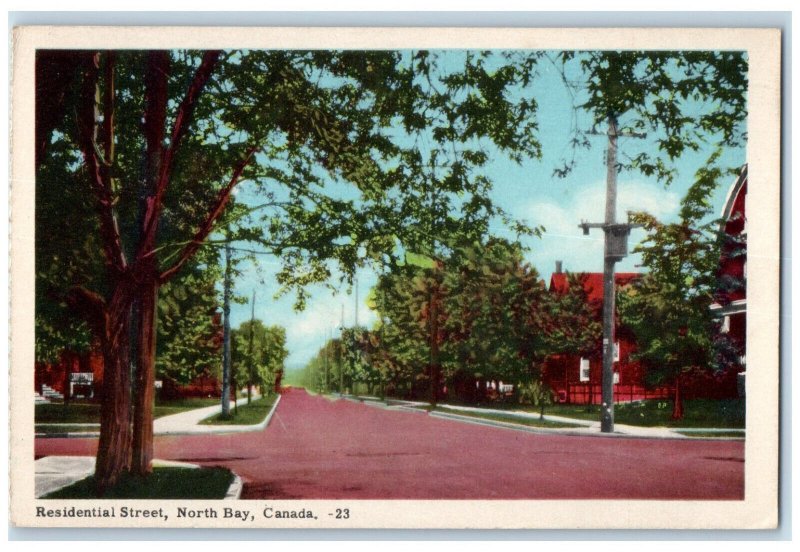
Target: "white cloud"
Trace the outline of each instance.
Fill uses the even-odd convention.
[[[556,260],[561,260],[565,270],[576,271],[599,272],[602,268],[603,235],[599,229],[594,229],[585,237],[578,225],[582,221],[594,223],[603,222],[605,215],[606,186],[604,181],[598,181],[564,194],[564,201],[559,202],[549,199],[544,201],[540,199],[532,200],[525,208],[523,217],[532,224],[544,226],[546,230],[542,238],[531,243],[530,260],[546,279],[554,269]],[[627,211],[646,211],[660,219],[670,219],[678,212],[680,199],[677,193],[656,185],[628,181],[618,183],[617,221],[625,221]],[[619,271],[634,271],[639,258],[632,255],[617,265]],[[644,232],[635,230],[629,242],[629,251],[644,237]]]

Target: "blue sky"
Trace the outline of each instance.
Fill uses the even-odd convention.
[[[542,159],[526,161],[520,165],[495,155],[486,170],[494,183],[493,200],[515,218],[531,225],[543,225],[546,232],[539,238],[527,238],[523,241],[529,248],[526,258],[547,281],[558,259],[563,261],[565,271],[596,272],[602,271],[603,233],[596,230],[584,237],[578,225],[583,220],[600,223],[604,217],[606,169],[605,164],[606,140],[604,136],[591,136],[591,149],[578,151],[574,170],[565,178],[553,177],[553,170],[573,154],[569,142],[572,117],[572,101],[553,65],[546,62],[540,65],[540,75],[533,85],[538,105],[539,138],[543,149]],[[337,336],[343,309],[345,325],[353,325],[357,307],[359,324],[368,326],[376,321],[375,314],[366,306],[365,297],[378,278],[373,270],[365,269],[358,271],[359,291],[358,302],[346,285],[338,285],[336,293],[321,285],[309,287],[310,296],[304,311],[294,312],[292,295],[273,299],[279,288],[273,278],[279,267],[278,259],[260,255],[258,268],[245,261],[240,267],[241,273],[235,282],[235,293],[248,297],[257,291],[256,316],[268,324],[282,325],[287,329],[288,369],[301,368],[331,335]],[[689,152],[675,164],[679,175],[669,187],[639,174],[620,174],[618,178],[618,220],[624,219],[626,210],[644,210],[664,221],[674,220],[681,199],[711,151],[702,149],[697,152]],[[651,139],[620,138],[619,155],[641,151],[655,152]],[[729,166],[741,166],[745,161],[745,148],[729,148],[722,161]],[[236,327],[250,317],[250,304],[232,306],[232,325]],[[640,271],[638,256],[632,255],[616,265],[618,271]],[[721,210],[731,180],[716,191],[713,204],[715,214]],[[644,232],[636,229],[631,236],[630,249],[643,238]],[[247,182],[238,196],[248,202]],[[494,231],[502,236],[504,228],[495,225]],[[586,117],[579,117],[580,126],[586,128]]]

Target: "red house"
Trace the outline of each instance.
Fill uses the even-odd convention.
[[[35,392],[41,395],[45,395],[52,391],[68,397],[96,398],[99,390],[102,386],[103,370],[103,360],[98,348],[95,347],[86,352],[62,351],[57,361],[53,362],[35,362]]]
[[[545,362],[543,373],[544,381],[555,391],[558,402],[578,404],[597,404],[601,402],[602,388],[602,355],[600,342],[598,342],[596,351],[587,357],[570,354],[551,355]],[[658,398],[667,397],[670,391],[666,388],[646,389],[644,383],[644,373],[640,362],[631,360],[631,354],[637,349],[632,333],[617,320],[615,331],[614,388],[614,402],[626,402],[648,398]],[[587,299],[594,311],[598,322],[602,322],[603,298],[603,273],[584,273],[579,276],[584,288]],[[569,288],[568,273],[562,272],[560,260],[556,265],[556,271],[552,274],[549,287],[550,293],[565,294]],[[639,273],[616,273],[615,284],[617,288],[627,285],[638,277]]]
[[[98,344],[93,344],[89,351],[81,352],[66,350],[60,352],[57,362],[35,362],[35,393],[57,400],[75,398],[81,398],[98,400],[102,398],[102,389],[104,362]],[[168,380],[156,379],[156,386],[161,397],[169,399],[176,398],[220,396],[222,386],[214,366],[207,368],[197,377],[187,384],[179,384]],[[212,322],[215,331],[214,346],[222,350],[222,330],[221,313],[213,313]]]
[[[746,366],[745,346],[746,342],[746,290],[747,262],[746,247],[747,233],[746,204],[748,173],[746,164],[740,174],[729,190],[721,215],[721,223],[724,240],[721,253],[719,273],[719,288],[711,308],[712,312],[721,319],[720,332],[730,339],[731,345],[741,353],[734,369],[739,373],[738,380],[739,394],[744,396],[744,381]]]

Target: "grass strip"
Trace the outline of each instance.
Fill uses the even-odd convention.
[[[51,434],[74,433],[84,433],[95,434],[99,432],[100,428],[99,424],[90,426],[84,425],[59,424],[45,425],[41,425],[37,424],[34,431],[38,434]]]
[[[206,425],[256,425],[263,422],[277,398],[276,394],[267,395],[269,396],[254,400],[249,404],[239,405],[236,412],[232,407],[229,417],[224,416],[221,412],[203,420],[199,423]]]
[[[72,423],[100,423],[100,403],[71,402],[66,405],[62,403],[35,404],[35,423],[67,424]],[[220,398],[190,398],[167,401],[157,401],[154,407],[154,418],[158,418],[187,411],[216,405],[220,403]]]
[[[166,467],[155,468],[151,474],[145,477],[125,473],[114,487],[108,489],[102,498],[111,499],[223,499],[234,477],[230,470],[218,467],[208,468],[189,468]],[[71,485],[46,495],[44,499],[96,499],[94,476],[90,476]]]
[[[738,431],[732,431],[728,432],[724,431],[708,432],[687,431],[685,432],[676,430],[676,432],[687,437],[698,438],[736,438],[745,439],[745,433]]]
[[[455,411],[451,409],[437,408],[432,411],[447,414],[504,422],[533,427],[552,428],[574,428],[585,427],[580,425],[535,418],[529,418],[511,415],[506,415],[491,413],[482,413],[471,411]]]
[[[154,407],[154,418],[158,418],[187,411],[214,406],[220,404],[220,398],[188,398],[182,399],[161,402],[157,401]]]
[[[745,399],[696,399],[684,401],[684,417],[680,420],[672,420],[672,401],[663,398],[629,403],[615,404],[614,411],[615,423],[643,427],[700,428],[743,429],[745,425]],[[573,405],[557,404],[545,407],[545,415],[554,415],[594,421],[600,420],[599,405]],[[520,408],[515,404],[513,408]]]

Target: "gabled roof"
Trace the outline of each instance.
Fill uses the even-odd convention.
[[[603,301],[603,273],[581,273],[584,289],[590,301]],[[552,273],[550,284],[550,291],[558,293],[566,293],[569,288],[568,272]],[[640,273],[629,273],[621,272],[615,274],[615,282],[618,287],[626,285],[640,276]]]
[[[746,194],[747,183],[748,179],[748,166],[745,164],[736,180],[727,193],[726,199],[722,209],[721,218],[723,222],[723,229],[724,231],[724,226],[731,218],[734,212],[739,196],[742,191]],[[744,206],[744,205],[742,201],[741,205],[742,211]]]

